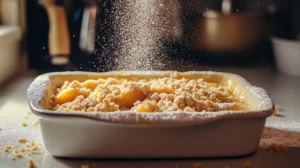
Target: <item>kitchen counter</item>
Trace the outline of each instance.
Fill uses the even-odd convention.
[[[0,154],[0,168],[27,168],[28,158],[32,158],[38,167],[47,168],[79,168],[83,165],[88,165],[91,167],[112,168],[139,168],[144,167],[155,168],[172,168],[176,167],[183,168],[187,168],[198,167],[193,163],[201,163],[206,168],[223,168],[226,164],[232,168],[242,168],[244,162],[249,161],[253,168],[263,168],[270,167],[274,168],[289,167],[300,167],[300,137],[300,78],[294,77],[287,77],[272,71],[267,68],[212,68],[194,67],[193,70],[209,70],[231,72],[236,73],[244,77],[254,85],[265,88],[275,103],[279,105],[283,110],[279,116],[273,116],[268,118],[265,126],[269,127],[270,134],[275,134],[283,140],[288,142],[291,137],[291,143],[288,143],[288,151],[283,153],[271,152],[261,146],[257,152],[251,155],[237,158],[198,159],[145,160],[77,160],[56,158],[51,156],[43,147],[41,133],[39,127],[34,125],[38,118],[32,114],[28,114],[29,108],[26,96],[26,90],[31,82],[35,78],[35,74],[25,74],[1,87],[0,94],[0,128],[3,128],[0,132],[0,147],[6,145],[18,145],[18,138],[23,137],[29,140],[33,140],[37,143],[41,143],[41,147],[42,155],[25,156],[21,159],[13,161],[11,157]],[[29,125],[26,127],[22,127],[22,122],[25,122]],[[28,115],[28,119],[24,118]]]

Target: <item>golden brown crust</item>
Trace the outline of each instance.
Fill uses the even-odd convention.
[[[167,77],[161,78],[137,79],[120,79],[112,78],[93,80],[89,80],[81,82],[75,80],[70,82],[66,81],[62,86],[57,88],[57,94],[55,102],[54,110],[67,112],[71,111],[94,112],[96,111],[101,112],[125,111],[127,110],[139,112],[167,112],[172,111],[183,112],[200,112],[204,111],[211,112],[223,110],[239,110],[240,100],[233,95],[231,86],[222,86],[216,83],[211,83],[207,82],[202,79],[191,79]],[[69,95],[74,97],[70,99]]]

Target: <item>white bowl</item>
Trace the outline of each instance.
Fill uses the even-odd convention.
[[[248,111],[193,112],[140,113],[132,112],[91,112],[87,113],[81,112],[60,112],[43,109],[42,106],[46,104],[53,93],[51,93],[55,85],[59,85],[66,80],[76,80],[83,81],[87,79],[94,79],[104,77],[122,75],[130,73],[136,76],[152,76],[157,77],[163,72],[153,71],[148,71],[144,72],[128,72],[88,73],[73,72],[57,73],[51,73],[40,76],[31,84],[27,92],[30,106],[34,114],[40,116],[40,122],[44,143],[46,148],[52,155],[61,157],[82,158],[172,158],[179,157],[183,158],[190,157],[218,157],[239,156],[249,154],[255,152],[259,143],[266,118],[272,114],[274,107],[271,100],[263,89],[255,87],[250,84],[240,76],[228,73],[206,72],[187,72],[181,74],[188,74],[195,75],[196,78],[212,78],[217,79],[219,83],[225,83],[232,82],[234,85],[234,94],[238,96],[243,96],[249,98],[249,103],[253,109]]]
[[[20,54],[20,49],[21,31],[19,27],[17,26],[0,26],[0,83],[4,82],[17,73],[20,67],[21,60],[22,58]]]
[[[276,37],[272,37],[272,41],[274,53],[278,70],[284,74],[292,76],[300,76],[300,41],[291,40],[283,39]]]

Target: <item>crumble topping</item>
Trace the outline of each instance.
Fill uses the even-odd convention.
[[[216,83],[207,82],[202,79],[192,79],[168,77],[164,77],[162,78],[138,79],[120,79],[112,78],[93,80],[88,80],[83,82],[75,81],[65,81],[63,85],[57,88],[57,93],[55,97],[53,108],[55,110],[68,112],[72,111],[89,112],[105,112],[124,111],[147,112],[212,112],[224,110],[240,110],[242,103],[240,99],[233,95],[233,89],[229,85],[223,86]]]

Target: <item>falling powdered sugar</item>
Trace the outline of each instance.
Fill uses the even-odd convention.
[[[183,60],[179,59],[175,60],[170,57],[170,52],[174,52],[169,45],[174,43],[180,39],[182,35],[182,26],[180,13],[181,3],[177,0],[117,0],[109,2],[104,2],[98,6],[98,10],[104,10],[103,19],[97,21],[99,25],[97,31],[97,41],[99,49],[96,49],[96,55],[99,62],[103,62],[108,68],[104,70],[159,70],[174,69],[178,70],[178,65],[183,65]],[[176,55],[181,55],[181,53],[177,51]]]

